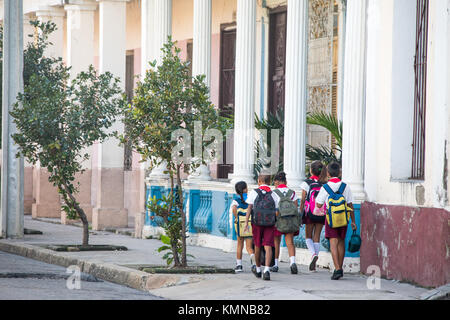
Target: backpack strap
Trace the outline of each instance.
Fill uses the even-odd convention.
[[[338,191],[337,190],[337,194],[338,194],[342,195],[347,185],[343,182],[342,182],[340,187]]]
[[[328,184],[324,184],[323,186],[325,190],[326,192],[327,190],[327,193],[331,196],[335,195],[335,194],[331,188]]]
[[[289,189],[286,196],[287,198],[288,196],[289,200],[291,200],[294,193],[294,191],[290,189]]]
[[[278,189],[275,189],[273,192],[279,196],[281,198],[285,197],[282,192]]]

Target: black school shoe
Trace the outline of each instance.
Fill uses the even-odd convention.
[[[291,274],[298,274],[298,269],[296,263],[294,263],[290,266]]]
[[[279,271],[279,267],[278,266],[274,266],[270,268],[270,271],[273,272],[278,272]]]
[[[315,271],[316,269],[316,265],[318,258],[318,257],[319,256],[315,255],[312,260],[309,266],[309,270],[311,271]]]
[[[267,271],[264,273],[263,280],[269,281],[270,279],[270,273],[271,272]]]
[[[243,272],[243,266],[241,265],[237,265],[235,269],[235,272],[238,273]]]
[[[343,270],[335,270],[331,278],[331,280],[338,280],[343,277]]]
[[[252,272],[257,278],[261,278],[262,274],[260,270],[260,272],[257,272],[256,267],[256,265],[254,269],[252,266]]]

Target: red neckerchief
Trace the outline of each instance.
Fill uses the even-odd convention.
[[[329,182],[336,183],[338,183],[342,181],[338,178],[333,178],[329,180]]]
[[[284,184],[280,184],[277,188],[279,189],[284,188],[289,188]]]
[[[319,179],[319,177],[317,176],[311,176],[310,179],[313,180],[318,181]]]
[[[270,192],[271,191],[270,187],[266,186],[262,185],[264,186],[261,186],[258,188],[267,192]]]

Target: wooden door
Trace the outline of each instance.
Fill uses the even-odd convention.
[[[235,26],[222,26],[221,35],[221,50],[220,73],[220,91],[219,106],[222,114],[227,115],[234,114],[235,98],[235,71],[236,49],[236,31]],[[233,166],[228,160],[233,158],[233,143],[232,138],[224,140],[223,153],[223,164],[218,164],[218,179],[227,179],[229,174],[233,172]]]
[[[286,7],[281,7],[272,11],[270,15],[269,47],[269,91],[268,104],[269,112],[276,114],[280,109],[284,111],[285,101],[285,83],[286,49],[287,21],[287,12]]]

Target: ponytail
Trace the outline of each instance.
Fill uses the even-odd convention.
[[[246,182],[242,181],[237,183],[236,182],[235,188],[236,192],[240,197],[243,204],[247,204],[246,203],[243,196],[244,190],[247,189],[247,185]]]
[[[314,175],[319,177],[319,182],[323,184],[327,183],[327,169],[325,165],[320,161],[316,161],[311,164],[311,171]]]

